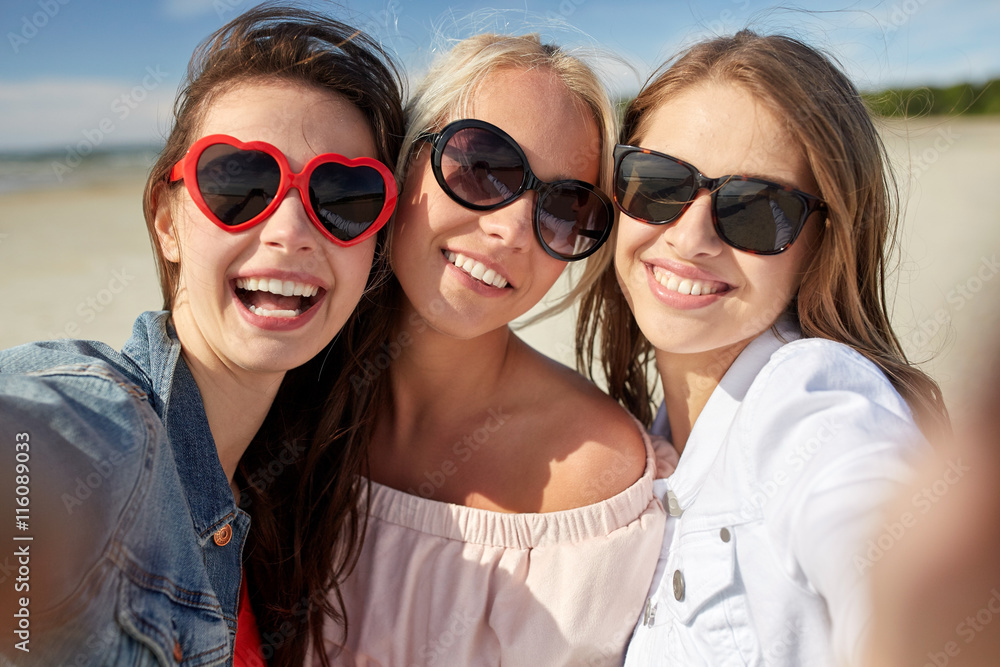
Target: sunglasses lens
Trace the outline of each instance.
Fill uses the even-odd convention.
[[[720,233],[732,246],[757,253],[774,253],[784,248],[796,237],[802,225],[805,208],[804,203],[793,194],[769,184],[746,180],[731,180],[724,184],[716,194],[716,214]]]
[[[228,226],[235,226],[251,220],[260,214],[274,198],[281,180],[280,167],[273,157],[260,151],[241,150],[231,145],[221,143],[209,146],[201,153],[197,165],[197,186],[206,204],[219,221]]]
[[[525,177],[524,165],[518,150],[502,137],[486,129],[469,127],[459,130],[447,140],[441,155],[441,169],[445,182],[451,193],[469,205],[481,207],[490,207],[512,199],[521,187]]]
[[[539,201],[537,213],[539,234],[544,245],[565,259],[573,259],[584,256],[594,249],[607,236],[612,218],[606,201],[589,189],[570,183],[556,183],[546,191],[544,198]]]
[[[695,187],[694,175],[687,167],[662,156],[636,152],[627,153],[621,160],[615,175],[616,198],[621,210],[632,217],[649,222],[665,223],[675,220],[691,200]]]
[[[351,241],[365,232],[374,222],[383,210],[386,198],[385,184],[380,173],[371,167],[363,166],[349,166],[334,162],[317,165],[311,176],[309,186],[309,196],[316,215],[330,234],[343,241]]]

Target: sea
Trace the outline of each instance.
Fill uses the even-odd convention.
[[[157,145],[127,145],[110,148],[96,149],[82,156],[75,148],[52,150],[17,151],[0,151],[0,194],[110,184],[129,180],[134,181],[138,175],[147,175],[163,146]]]

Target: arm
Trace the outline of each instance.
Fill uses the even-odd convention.
[[[2,648],[18,665],[28,658],[42,662],[57,655],[48,650],[81,651],[98,622],[112,623],[115,602],[100,595],[107,588],[88,588],[83,584],[100,580],[100,563],[138,478],[140,457],[133,454],[142,449],[148,429],[138,416],[134,401],[105,366],[93,364],[68,366],[28,375],[0,374],[0,455],[5,458],[0,467],[7,472],[0,481],[0,505],[4,519],[0,533],[0,562],[11,575],[0,586],[0,611],[6,636],[29,640],[30,655],[8,643]]]
[[[913,461],[925,446],[905,403],[875,366],[853,351],[832,342],[813,340],[804,345],[788,345],[774,356],[782,356],[766,368],[754,400],[761,407],[750,415],[753,436],[769,446],[758,462],[757,480],[782,480],[764,512],[781,567],[802,586],[824,597],[830,616],[835,657],[846,664],[857,660],[871,619],[868,585],[872,566],[904,536],[921,511],[911,506],[909,513],[883,519],[880,508],[912,477]]]
[[[875,616],[867,667],[886,665],[946,664],[950,667],[993,667],[1000,655],[1000,558],[1000,450],[997,446],[997,434],[1000,430],[1000,386],[997,382],[998,357],[994,357],[992,366],[968,395],[974,398],[970,421],[921,461],[918,479],[900,492],[886,509],[889,517],[911,510],[915,498],[925,498],[927,490],[948,488],[910,531],[899,547],[887,553],[872,569]],[[943,488],[941,480],[956,480],[957,470],[963,471],[959,482]]]

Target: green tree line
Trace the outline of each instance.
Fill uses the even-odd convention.
[[[882,91],[862,94],[870,109],[877,115],[896,117],[909,117],[933,115],[977,115],[1000,114],[1000,79],[995,79],[980,85],[964,83],[948,87],[893,88]]]

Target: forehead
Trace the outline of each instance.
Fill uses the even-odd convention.
[[[309,158],[319,153],[335,152],[350,157],[375,156],[374,139],[367,120],[358,108],[337,93],[303,83],[277,79],[241,82],[215,96],[207,105],[195,138],[212,134],[227,134],[244,141],[263,141],[271,143],[287,154],[294,166],[297,157]]]
[[[487,75],[475,90],[467,110],[467,116],[492,123],[511,135],[524,151],[532,167],[543,180],[574,178],[596,183],[599,174],[601,140],[598,125],[589,106],[566,86],[555,72],[546,67],[524,69],[507,67],[496,70]]]
[[[731,174],[760,177],[807,191],[817,190],[803,149],[782,120],[767,106],[737,84],[711,82],[684,89],[670,97],[649,113],[637,142],[642,146],[665,153],[692,163],[706,176],[715,177]]]

